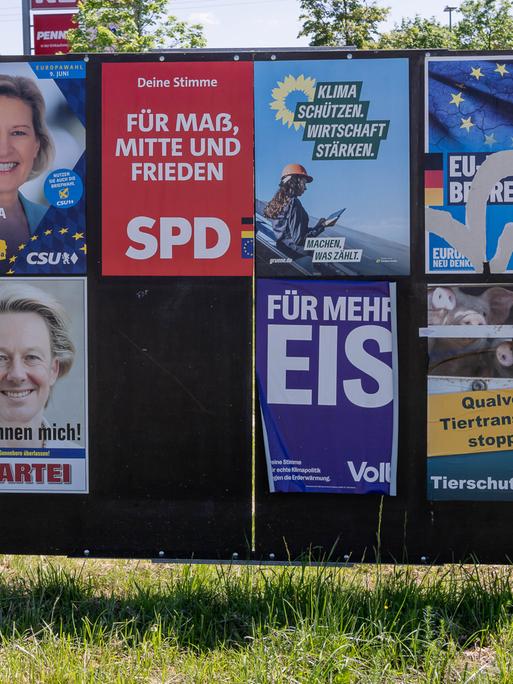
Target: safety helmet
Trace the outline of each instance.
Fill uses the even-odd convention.
[[[281,182],[283,182],[287,177],[295,175],[301,176],[305,177],[306,182],[308,183],[312,182],[313,178],[308,174],[305,168],[301,164],[297,163],[288,164],[283,168],[281,176]]]

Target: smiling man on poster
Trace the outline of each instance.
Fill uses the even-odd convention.
[[[0,491],[49,492],[87,492],[87,391],[85,379],[85,278],[48,279],[0,279]]]

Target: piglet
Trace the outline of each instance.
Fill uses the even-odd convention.
[[[456,296],[453,289],[449,287],[430,287],[427,292],[428,302],[428,325],[443,325],[448,312],[453,310],[456,306]]]
[[[513,292],[501,287],[488,288],[478,295],[470,295],[455,287],[434,288],[431,299],[431,307],[441,322],[437,325],[464,325],[471,326],[504,324],[508,319],[513,302]],[[429,375],[451,375],[473,377],[483,377],[489,364],[489,344],[487,338],[434,338],[429,350]],[[442,289],[447,292],[437,293],[436,289]]]
[[[513,340],[494,339],[491,343],[490,348],[489,361],[486,376],[493,378],[513,378]]]

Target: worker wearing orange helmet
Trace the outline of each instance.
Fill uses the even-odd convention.
[[[320,219],[314,227],[309,227],[309,216],[298,198],[306,191],[308,183],[312,182],[313,178],[308,174],[304,166],[298,163],[289,163],[283,169],[278,190],[264,210],[264,215],[272,220],[273,230],[278,245],[282,244],[303,255],[306,237],[316,237],[324,228],[324,219]]]

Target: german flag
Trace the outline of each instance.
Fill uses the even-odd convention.
[[[254,221],[253,217],[241,217],[241,224],[244,226],[249,226],[249,228],[241,230],[241,257],[244,259],[252,259],[254,255]]]
[[[432,153],[425,155],[425,168],[424,172],[425,188],[425,206],[444,206],[443,177],[443,153]]]

